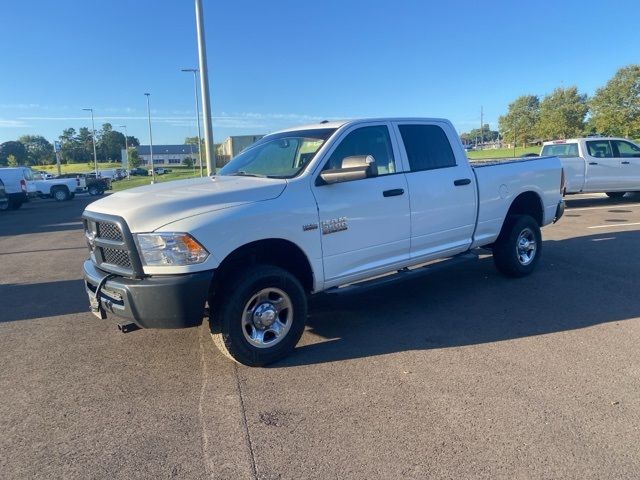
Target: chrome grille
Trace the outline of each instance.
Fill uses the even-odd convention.
[[[111,240],[122,241],[123,239],[122,233],[120,229],[116,224],[104,222],[96,222],[97,232],[97,236],[101,238]]]
[[[102,247],[102,251],[104,262],[110,264],[118,266],[129,269],[133,268],[132,267],[131,260],[128,252],[126,251],[112,248]]]

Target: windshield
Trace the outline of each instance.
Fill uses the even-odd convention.
[[[219,175],[253,176],[279,178],[291,178],[299,174],[310,162],[328,138],[334,133],[336,129],[311,129],[285,132],[266,136],[235,157],[225,166],[220,170]]]
[[[577,143],[565,143],[567,144],[562,144],[544,145],[541,154],[543,156],[571,157],[578,157],[578,147]]]

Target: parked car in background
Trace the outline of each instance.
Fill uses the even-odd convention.
[[[9,202],[8,209],[17,209],[21,207],[23,203],[29,201],[29,198],[37,195],[35,184],[33,182],[33,173],[31,169],[27,167],[8,167],[4,168],[0,168],[0,180],[3,181]]]
[[[9,206],[9,201],[7,196],[4,184],[1,179],[0,182],[0,211],[3,211],[8,210]]]
[[[100,178],[95,179],[95,174],[91,176],[84,173],[66,173],[55,178],[72,178],[76,180],[76,193],[88,193],[93,196],[100,195],[111,188],[110,182],[108,179]]]
[[[162,175],[168,172],[169,170],[162,167],[154,167],[153,169],[153,173],[154,171],[156,175]],[[151,168],[148,172],[148,175],[152,175],[152,173]]]
[[[129,174],[132,176],[146,176],[149,174],[147,169],[141,168],[135,168],[129,170]]]
[[[540,155],[551,155],[559,157],[565,173],[566,193],[597,192],[603,192],[612,198],[621,198],[627,192],[640,191],[640,146],[624,138],[594,137],[581,138],[544,142]]]
[[[98,200],[87,207],[83,219],[90,257],[84,264],[85,285],[92,311],[102,318],[112,314],[148,328],[177,328],[201,325],[208,303],[214,341],[224,354],[246,365],[265,365],[283,357],[293,349],[305,328],[308,295],[390,274],[402,275],[426,262],[468,253],[478,247],[491,248],[496,269],[508,276],[520,277],[533,273],[543,248],[540,228],[558,220],[564,212],[562,169],[557,157],[469,162],[452,123],[441,119],[367,119],[309,125],[267,135],[233,159],[216,176],[144,186]],[[523,298],[532,294],[523,287]]]

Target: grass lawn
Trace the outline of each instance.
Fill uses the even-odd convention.
[[[61,173],[88,173],[94,170],[93,162],[90,166],[85,163],[78,163],[74,164],[61,164]],[[45,171],[53,174],[57,174],[57,165],[35,165],[30,167],[34,171]],[[104,163],[98,163],[98,169],[100,170],[117,168],[121,168],[121,162],[106,162]]]
[[[156,183],[160,183],[175,180],[199,177],[199,172],[198,170],[194,173],[193,169],[186,168],[180,169],[172,167],[172,172],[161,175],[156,175]],[[112,182],[112,191],[116,192],[119,191],[131,188],[150,184],[151,180],[151,176],[146,177],[142,176],[133,176],[129,179],[125,179]]]
[[[497,149],[475,150],[467,152],[467,157],[471,159],[507,158],[514,158],[514,148],[503,149]],[[523,148],[518,146],[515,150],[515,157],[519,157],[528,153],[534,153],[539,154],[541,149],[542,148],[538,146]]]

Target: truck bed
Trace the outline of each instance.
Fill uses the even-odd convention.
[[[498,158],[476,159],[468,159],[470,165],[474,168],[479,168],[488,166],[501,165],[515,163],[519,163],[533,161],[537,161],[542,159],[553,158],[548,156],[537,156],[533,157],[528,157],[506,158]]]

